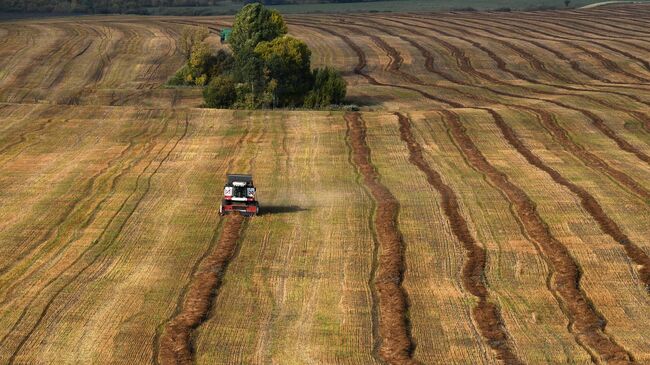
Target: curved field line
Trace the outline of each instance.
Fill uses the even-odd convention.
[[[546,92],[515,84],[509,83],[473,69],[470,60],[461,49],[446,41],[438,37],[433,37],[414,31],[413,28],[417,28],[436,32],[444,36],[460,39],[470,44],[474,47],[482,51],[493,60],[500,71],[510,74],[515,77],[531,83],[572,91],[582,91],[613,94],[625,97],[644,104],[650,106],[650,102],[646,102],[639,98],[638,96],[606,89],[591,89],[582,87],[580,88],[564,85],[550,83],[546,83],[528,78],[527,76],[508,68],[506,62],[490,49],[473,40],[460,36],[448,33],[439,29],[434,29],[420,24],[408,23],[392,18],[379,18],[408,27],[411,33],[425,37],[440,44],[451,52],[458,60],[461,70],[475,75],[478,77],[487,81],[506,86],[524,88],[536,93],[552,95],[556,95],[556,92]],[[589,84],[590,87],[601,87],[601,85],[597,85]],[[610,87],[610,85],[602,85],[602,87]],[[421,23],[427,24],[425,21]]]
[[[647,41],[647,39],[640,37],[636,37],[628,35],[616,35],[616,31],[605,35],[599,33],[593,32],[594,28],[586,29],[572,28],[566,25],[555,24],[547,22],[547,19],[534,18],[521,15],[515,19],[502,17],[503,23],[523,29],[536,35],[540,34],[548,37],[571,40],[589,39],[610,40],[618,40],[619,38],[632,39],[643,41]],[[487,22],[489,18],[477,16],[478,17],[457,17],[457,19],[469,20],[470,19],[480,19]],[[577,29],[582,33],[589,36],[582,39],[575,31]],[[529,19],[529,22],[524,21]]]
[[[146,180],[144,190],[133,206],[119,226],[116,233],[110,238],[105,246],[94,257],[65,284],[55,292],[53,296],[49,299],[32,327],[23,337],[9,359],[8,364],[14,364],[18,355],[35,330],[41,324],[57,297],[84,272],[93,265],[95,261],[101,257],[102,253],[106,251],[121,233],[133,214],[149,191],[151,186],[151,181],[153,177],[186,135],[189,127],[189,122],[186,118],[183,134],[179,137],[154,169]],[[83,253],[70,266],[74,265],[77,262],[97,243],[104,237],[108,229],[133,195],[139,190],[141,179],[145,172],[154,162],[154,157],[139,175],[136,181],[136,187],[124,201],[122,205],[112,217],[105,228],[91,246],[85,249]],[[164,151],[161,148],[160,152]]]
[[[533,26],[544,29],[547,31],[556,32],[569,35],[576,31],[589,37],[589,38],[606,39],[611,39],[624,38],[644,40],[643,35],[649,35],[645,32],[639,32],[635,34],[623,33],[619,30],[607,30],[594,26],[589,19],[590,25],[586,27],[579,18],[574,19],[570,17],[561,19],[566,20],[570,20],[571,24],[559,23],[551,20],[551,18],[534,18],[523,16],[516,20],[530,26]],[[567,31],[560,30],[565,28]]]
[[[356,168],[363,177],[364,183],[369,190],[377,205],[372,229],[376,235],[376,239],[380,249],[378,258],[379,262],[373,284],[376,288],[379,305],[379,332],[380,338],[379,353],[383,360],[390,364],[417,364],[412,355],[415,345],[411,337],[408,316],[408,296],[402,285],[405,262],[404,257],[405,244],[399,230],[397,220],[399,208],[399,203],[389,190],[380,181],[380,176],[371,161],[371,152],[366,142],[366,128],[358,113],[349,113],[345,115],[348,126],[348,136],[352,151],[352,160]]]
[[[642,50],[648,50],[648,48],[635,43],[629,43],[628,40],[647,41],[645,38],[636,38],[628,36],[620,38],[600,38],[586,37],[582,38],[578,37],[565,37],[557,34],[544,32],[536,28],[527,28],[523,25],[519,23],[511,23],[503,19],[498,23],[496,23],[488,17],[462,17],[462,24],[464,25],[468,23],[473,24],[478,24],[479,28],[487,33],[495,29],[499,29],[509,33],[505,37],[523,40],[538,39],[553,41],[563,40],[566,41],[597,41],[595,40],[609,41],[626,44],[632,47]],[[514,36],[520,33],[523,28],[530,34],[520,34],[521,39]],[[596,19],[591,19],[590,22],[597,23]],[[541,34],[545,37],[540,37]]]
[[[621,73],[636,80],[647,83],[648,79],[638,76],[620,68],[614,61],[606,58],[600,53],[591,51],[583,47],[576,44],[576,42],[585,42],[589,44],[594,44],[615,53],[633,60],[645,68],[646,70],[650,70],[650,63],[645,59],[632,54],[626,51],[616,48],[594,39],[580,39],[560,37],[554,36],[549,39],[566,45],[582,51],[598,61],[609,70],[616,73]],[[481,31],[502,38],[516,39],[534,44],[538,43],[533,40],[525,38],[510,36],[512,35],[504,36],[496,33],[491,29],[495,28],[503,30],[505,28],[498,26],[504,23],[495,24],[491,21],[485,19],[482,23],[475,19],[463,18],[463,23],[453,22],[455,24],[472,29]],[[637,39],[632,37],[626,37],[625,40],[616,39],[616,42],[627,45],[630,47],[639,49],[643,52],[650,52],[649,48],[626,41],[628,39]],[[464,22],[483,24],[484,28],[480,28],[473,26],[469,26]],[[506,28],[506,32],[510,33],[514,31]],[[548,36],[551,37],[551,34],[543,33]]]
[[[645,189],[625,173],[610,166],[603,160],[591,153],[587,151],[568,137],[568,133],[557,123],[551,113],[540,108],[536,108],[524,105],[500,103],[514,108],[532,111],[539,116],[542,123],[547,130],[557,137],[561,144],[569,151],[575,155],[587,165],[602,172],[604,172],[613,179],[640,196],[647,202],[650,200],[650,192]],[[552,100],[543,99],[521,96],[500,91],[485,86],[484,88],[496,93],[512,97],[519,98],[550,102],[562,107],[581,112],[592,121],[595,126],[608,137],[619,137],[608,128],[601,119],[594,114],[586,110],[578,108],[573,108],[565,104]],[[459,62],[468,73],[489,79],[493,79],[489,76],[475,70],[467,58],[465,62]],[[449,48],[451,52],[460,57],[464,57],[460,50],[449,44]],[[355,45],[357,54],[363,54],[362,50],[350,39],[346,37],[349,46]],[[620,138],[616,143],[624,146],[627,142]],[[480,100],[482,97],[470,94],[469,97],[473,97]],[[640,154],[641,159],[645,158],[643,153],[637,150]],[[625,146],[629,149],[636,150],[633,146]],[[465,107],[461,103],[455,103],[461,107]],[[436,87],[446,88],[439,84]],[[453,83],[458,81],[451,80]],[[427,62],[428,65],[433,62]],[[490,102],[496,102],[491,99]],[[430,71],[435,71],[427,68]]]
[[[502,38],[491,38],[472,31],[468,31],[469,26],[457,23],[452,20],[445,21],[444,24],[438,24],[437,20],[413,16],[409,18],[415,18],[423,23],[438,26],[442,26],[464,34],[470,34],[477,37],[491,39],[510,49],[524,59],[537,71],[548,75],[560,81],[572,84],[573,82],[560,75],[546,69],[542,63],[533,55],[524,49],[513,44]],[[608,84],[617,85],[634,85],[635,87],[644,86],[648,86],[648,79],[642,78],[636,75],[631,74],[624,70],[620,69],[616,63],[607,58],[602,55],[575,44],[570,44],[575,48],[580,50],[601,64],[609,71],[613,73],[618,73],[634,79],[641,83],[617,82],[602,78],[602,81]],[[468,40],[461,36],[453,36],[461,39]],[[454,24],[457,26],[449,26],[449,24]],[[436,29],[437,32],[443,33]]]
[[[192,276],[192,283],[185,295],[185,299],[180,312],[166,325],[165,332],[160,338],[159,364],[192,364],[194,360],[191,336],[194,330],[204,322],[212,306],[228,266],[236,254],[241,231],[245,228],[244,218],[240,215],[229,217],[226,221],[215,248],[208,256],[202,259],[198,271]]]
[[[637,42],[648,42],[647,38],[637,38],[629,36],[618,38],[581,37],[576,37],[574,33],[569,33],[554,29],[549,29],[552,33],[545,32],[538,27],[532,28],[520,23],[504,20],[498,23],[494,23],[490,18],[462,18],[462,24],[471,23],[480,25],[481,29],[487,32],[485,28],[505,30],[509,34],[508,38],[515,38],[514,34],[520,33],[522,29],[526,30],[527,34],[519,34],[524,37],[522,40],[536,39],[554,41],[577,42],[590,42],[603,41],[621,43],[642,51],[647,51],[648,48],[637,43],[630,43],[631,39]],[[559,34],[564,34],[570,36],[563,36]]]
[[[624,247],[624,249],[629,258],[640,265],[641,283],[648,288],[650,277],[650,261],[645,253],[625,236],[616,223],[606,215],[596,200],[585,190],[571,183],[555,171],[546,166],[526,149],[521,149],[522,145],[514,145],[515,148],[534,166],[539,168],[551,176],[555,181],[568,188],[579,197],[583,206],[595,220],[603,231]],[[514,143],[515,141],[510,139],[515,135],[506,133],[512,130],[505,130],[503,126],[507,127],[503,121],[499,118],[499,126],[509,142]],[[393,63],[393,65],[399,66],[400,62],[398,61]],[[394,54],[399,52],[393,49],[390,53]],[[391,58],[402,59],[398,55]],[[501,117],[496,115],[495,119]],[[388,46],[384,42],[384,47]]]
[[[556,100],[533,98],[532,99],[545,101],[567,109],[575,111],[580,113],[590,120],[595,127],[608,138],[615,142],[621,149],[636,156],[640,160],[650,165],[650,156],[649,156],[634,146],[618,135],[610,128],[605,124],[603,120],[594,113],[588,110],[563,103]],[[650,123],[650,118],[639,112],[630,112],[629,114],[636,119],[640,117],[640,121],[645,125]],[[505,65],[505,62],[499,58],[496,54],[494,54],[495,60],[500,60],[497,62]],[[466,67],[473,69],[469,61],[464,63]],[[456,47],[455,53],[456,55],[460,51]],[[478,74],[474,69],[474,74]],[[531,97],[522,97],[526,99]],[[494,78],[488,77],[492,80]],[[624,110],[626,112],[630,111]]]
[[[129,141],[128,145],[124,148],[113,158],[109,160],[105,166],[89,178],[83,188],[81,193],[77,199],[73,201],[65,211],[59,220],[57,220],[51,228],[43,235],[42,239],[36,242],[29,247],[27,251],[8,262],[4,262],[0,269],[0,275],[7,273],[12,265],[21,260],[27,256],[41,245],[51,239],[56,239],[59,233],[59,226],[65,222],[75,211],[75,209],[89,198],[95,186],[96,180],[109,170],[129,152],[135,145],[135,140],[144,134],[147,130],[144,130],[132,136]],[[147,112],[146,118],[149,114]]]
[[[513,206],[519,220],[529,238],[539,246],[551,268],[552,284],[551,288],[560,300],[570,320],[569,330],[574,334],[576,341],[588,351],[593,354],[589,349],[593,349],[598,357],[606,361],[614,361],[624,363],[633,363],[632,355],[619,345],[605,332],[606,320],[597,311],[580,286],[581,272],[577,264],[563,244],[552,235],[548,227],[539,215],[533,202],[522,189],[511,182],[505,175],[490,164],[467,134],[458,116],[450,110],[439,110],[442,119],[459,150],[473,167],[482,174],[507,197]]]
[[[6,145],[0,148],[0,156],[4,157],[7,151],[23,144],[28,140],[28,136],[32,134],[38,134],[46,129],[48,125],[53,123],[53,119],[47,119],[42,123],[35,128],[19,133],[17,140]],[[6,159],[0,167],[2,167],[7,161]],[[12,158],[18,155],[16,153]],[[21,151],[28,147],[28,146],[21,150]]]
[[[473,68],[470,61],[462,50],[451,44],[442,40],[438,41],[456,58],[460,68],[465,73],[489,81],[506,86],[520,88],[529,92],[552,96],[562,95],[566,96],[579,97],[604,106],[613,109],[628,113],[634,118],[642,122],[647,131],[650,132],[650,116],[641,112],[634,111],[621,108],[609,102],[588,95],[580,94],[572,94],[543,91],[517,84],[511,84],[494,78]],[[433,73],[438,75],[451,82],[471,87],[478,87],[478,85],[461,81],[461,80],[442,70],[434,68],[433,56],[425,47],[412,39],[393,32],[384,27],[382,29],[381,23],[365,18],[362,24],[357,25],[373,29],[397,37],[411,45],[419,51],[425,59],[425,65],[426,69]],[[485,86],[481,87],[497,94],[518,98],[528,98],[528,97],[507,93]],[[560,58],[568,59],[565,55],[534,41],[530,42],[553,53]],[[650,106],[650,102],[645,102],[635,96],[619,93],[613,93],[628,98],[645,105]],[[395,26],[393,28],[403,29],[413,34],[425,37],[427,36],[410,28]],[[505,62],[499,58],[494,53],[495,62],[505,68]],[[571,89],[578,91],[588,91],[608,93],[608,91]],[[573,66],[579,66],[574,61],[570,61]],[[533,83],[536,80],[526,80]],[[444,87],[440,85],[431,85],[438,87]],[[491,100],[493,104],[499,101]],[[372,26],[367,24],[374,24],[377,26]],[[547,99],[535,99],[545,101]]]
[[[51,279],[41,288],[37,290],[35,294],[29,302],[23,309],[21,314],[11,328],[0,341],[0,344],[4,343],[6,340],[19,325],[27,314],[28,310],[34,303],[39,295],[57,280],[57,277]],[[109,220],[108,224],[104,227],[100,236],[105,233],[110,225],[117,215],[125,206],[128,200],[134,195],[137,190],[137,183],[139,183],[139,179],[145,172],[155,159],[166,147],[170,141],[167,141],[166,143],[138,175],[136,182],[136,187],[121,204],[116,213]],[[118,180],[140,161],[146,157],[154,148],[156,144],[152,144],[148,151],[142,154],[141,157],[120,172],[112,182],[111,190],[114,189],[118,182]],[[88,217],[86,221],[82,224],[82,228],[88,227],[98,212],[101,204],[108,200],[109,196],[107,195]],[[90,248],[88,246],[72,263],[68,265],[60,272],[65,272],[77,263]],[[73,237],[62,246],[67,246],[77,239]],[[157,135],[162,134],[167,128],[167,122],[165,125]],[[14,288],[10,287],[6,290],[9,294]],[[16,286],[20,284],[20,281],[16,281],[13,285]],[[64,247],[59,250],[58,254],[66,248]],[[98,238],[91,245],[97,244]]]
[[[595,80],[603,82],[608,82],[605,78],[583,68],[578,62],[559,51],[547,45],[535,40],[535,37],[517,37],[512,29],[501,27],[502,23],[496,23],[486,20],[480,21],[476,19],[464,18],[462,23],[455,23],[463,26],[464,29],[470,29],[483,32],[492,36],[491,39],[514,39],[532,44],[553,54],[569,64],[573,70]],[[575,42],[586,42],[594,44],[627,57],[634,60],[650,71],[650,64],[644,59],[642,59],[628,52],[623,51],[592,39],[588,39],[565,40],[566,38],[557,37],[548,39],[554,42],[558,42],[573,46]],[[631,47],[638,48],[645,52],[650,52],[648,48],[621,40],[617,40],[618,43],[625,44]],[[494,29],[499,29],[500,31],[507,32],[507,36],[501,33],[497,33]],[[469,25],[466,23],[475,24],[479,25]],[[563,40],[555,39],[559,38]]]
[[[410,119],[402,114],[395,113],[398,119],[401,138],[407,146],[409,151],[409,161],[426,175],[428,183],[436,189],[441,196],[443,209],[450,223],[454,235],[462,243],[467,255],[467,260],[462,270],[463,277],[462,282],[466,290],[479,299],[472,311],[472,315],[477,323],[481,333],[489,345],[497,354],[497,358],[501,360],[506,364],[522,364],[522,362],[513,351],[504,322],[497,305],[489,301],[488,285],[485,273],[487,256],[485,248],[478,245],[475,239],[471,234],[465,219],[461,214],[456,193],[442,179],[441,175],[428,164],[424,158],[422,148],[415,138],[412,132]]]
[[[436,20],[417,16],[401,16],[393,18],[380,18],[382,19],[403,24],[410,27],[415,27],[438,33],[444,36],[459,39],[471,44],[487,54],[497,63],[497,67],[502,71],[521,79],[535,84],[539,84],[567,90],[580,91],[593,91],[614,93],[628,96],[628,94],[606,90],[602,90],[588,89],[583,87],[579,88],[566,85],[544,82],[540,80],[535,80],[531,79],[527,76],[513,70],[506,69],[506,62],[497,62],[498,55],[475,40],[460,35],[449,33],[440,29],[441,25],[434,23]],[[649,84],[641,84],[619,83],[613,82],[597,75],[597,79],[607,85],[588,84],[582,86],[597,87],[614,87],[634,90],[638,90],[640,86],[645,86]],[[412,23],[405,23],[394,19],[399,18],[416,21],[422,24],[427,24],[428,26]],[[460,29],[456,28],[456,31],[463,34],[467,33],[467,29]],[[442,27],[447,26],[444,23]]]
[[[543,171],[557,183],[565,187],[575,194],[580,200],[582,206],[598,224],[601,230],[611,237],[613,240],[622,245],[627,256],[636,264],[640,266],[640,280],[646,291],[650,291],[650,257],[640,248],[625,235],[616,222],[613,221],[604,211],[596,199],[583,188],[571,182],[554,169],[547,165],[528,148],[524,144],[516,134],[515,132],[495,110],[487,108],[477,108],[488,112],[492,117],[504,137],[511,146],[528,161],[528,163]]]
[[[18,62],[26,66],[13,72],[17,74],[16,75],[13,81],[8,85],[2,86],[5,88],[14,88],[17,84],[20,85],[25,83],[25,78],[33,73],[35,68],[42,66],[43,63],[48,61],[56,54],[63,50],[67,50],[68,45],[75,41],[77,37],[72,36],[67,29],[62,29],[63,32],[66,38],[57,38],[55,42],[52,43],[50,47],[42,49],[38,48],[33,57],[30,57],[29,62],[25,62],[25,60],[19,61]],[[23,48],[27,49],[32,48],[37,44],[36,39],[41,37],[43,35],[39,33],[39,34],[29,39],[35,43]],[[78,35],[80,33],[74,32]]]
[[[120,172],[111,179],[109,190],[105,195],[92,209],[85,217],[84,221],[74,229],[79,232],[74,234],[62,244],[58,246],[57,252],[48,259],[44,260],[40,259],[43,253],[33,260],[43,261],[40,267],[50,264],[64,252],[68,246],[77,240],[82,233],[94,220],[105,204],[115,191],[117,185],[124,175],[130,172],[132,168],[145,158],[156,147],[154,142],[146,150],[139,154],[139,156],[128,163],[126,167],[122,168]],[[54,245],[62,234],[60,227],[68,218],[74,214],[74,206],[70,212],[50,230],[41,243],[47,242],[56,230],[56,234],[51,239],[50,245]],[[11,293],[15,290],[16,287],[20,287],[25,279],[12,281],[11,285],[5,289],[6,297],[12,297]],[[155,141],[166,129],[166,125],[148,139]],[[93,188],[83,194],[85,201],[88,201],[93,197],[91,193]],[[30,276],[34,275],[41,268],[35,268],[36,265],[28,265],[31,271]],[[134,143],[133,139],[143,135],[145,131],[135,135],[130,143]],[[124,156],[126,151],[119,154]],[[79,206],[84,202],[75,205]],[[122,159],[116,158],[115,161]],[[15,258],[14,262],[19,260]],[[4,304],[6,300],[1,303],[0,304]],[[102,176],[101,172],[98,176]],[[12,266],[17,266],[17,263]]]

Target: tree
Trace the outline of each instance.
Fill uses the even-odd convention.
[[[207,38],[209,34],[209,30],[205,27],[198,27],[195,26],[191,27],[184,27],[181,33],[181,37],[179,41],[180,50],[187,60],[191,58],[192,51],[196,45],[202,42]]]
[[[213,108],[227,108],[233,105],[236,99],[236,91],[235,82],[229,77],[215,77],[210,82],[203,92],[204,99],[206,106]]]
[[[566,0],[564,1],[565,7],[568,7],[571,1],[572,0]]]
[[[308,94],[305,99],[304,106],[310,108],[319,108],[326,107],[333,104],[341,104],[345,98],[346,92],[346,83],[340,73],[334,69],[329,67],[326,67],[322,69],[315,69],[313,72],[313,78],[314,82],[312,90]]]
[[[212,76],[224,75],[229,73],[232,71],[234,64],[234,59],[232,55],[224,49],[220,49],[212,58],[211,66],[209,71],[209,75]]]
[[[254,49],[258,43],[265,41],[270,41],[287,33],[288,29],[282,17],[279,12],[265,8],[262,4],[257,3],[244,6],[236,15],[229,41],[236,58],[246,47],[250,50]]]
[[[275,80],[276,84],[273,91],[273,100],[281,106],[292,105],[302,105],[305,95],[311,87],[311,81],[310,62],[311,52],[305,43],[297,39],[287,36],[283,36],[267,42],[262,42],[257,45],[255,52],[259,58],[263,61],[265,73],[265,77],[267,81]]]

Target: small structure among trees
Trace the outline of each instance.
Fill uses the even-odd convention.
[[[297,107],[320,108],[342,103],[346,94],[346,84],[339,72],[332,68],[311,70],[311,52],[305,43],[287,35],[287,27],[281,15],[275,10],[268,9],[257,2],[245,6],[237,15],[231,32],[226,39],[233,53],[223,50],[214,53],[205,41],[204,30],[194,30],[186,37],[184,31],[181,43],[183,51],[190,47],[187,64],[170,80],[170,84],[204,86],[204,95],[205,105],[209,107],[227,108],[231,107],[251,109],[275,107]]]

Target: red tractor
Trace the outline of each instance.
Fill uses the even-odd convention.
[[[237,212],[246,217],[250,217],[259,213],[259,204],[256,198],[256,192],[251,175],[235,174],[229,174],[227,177],[227,181],[224,187],[224,194],[219,212],[222,216],[233,212]]]

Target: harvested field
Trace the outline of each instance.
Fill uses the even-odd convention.
[[[181,25],[208,25],[213,33],[208,40],[221,48],[216,32],[233,21],[231,17],[166,17],[100,16],[0,21],[0,364],[104,363],[204,364],[483,364],[650,363],[650,38],[650,5],[618,4],[587,9],[535,12],[468,12],[428,14],[287,15],[290,33],[310,44],[313,66],[336,65],[348,81],[348,97],[361,111],[241,111],[201,109],[201,90],[163,86],[184,61],[177,47]],[[261,203],[261,215],[248,219],[218,214],[225,173],[253,173]]]

